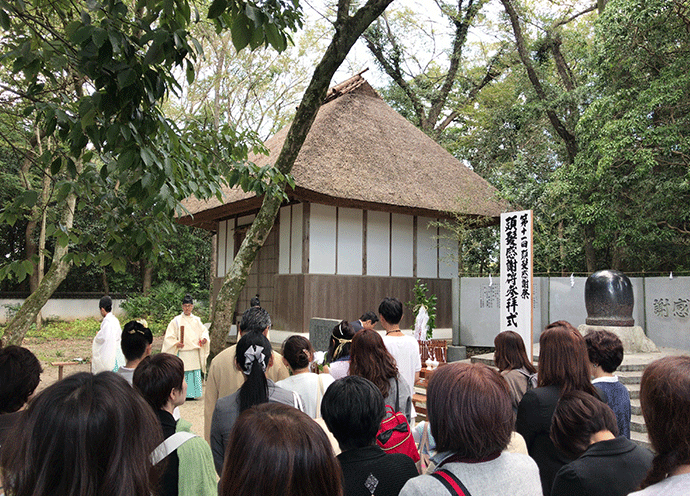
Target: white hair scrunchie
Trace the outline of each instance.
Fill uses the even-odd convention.
[[[265,356],[262,352],[264,348],[262,346],[252,345],[246,350],[244,354],[245,358],[245,370],[243,370],[243,374],[250,375],[252,362],[258,359],[264,373],[266,371]]]

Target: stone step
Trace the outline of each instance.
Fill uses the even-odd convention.
[[[631,384],[626,386],[630,394],[630,396],[631,400],[635,399],[639,399],[640,389],[640,385],[638,384]]]
[[[638,399],[633,399],[635,400],[631,400],[631,411],[632,415],[642,415],[641,411],[640,400]]]
[[[631,440],[637,444],[648,449],[653,450],[647,434],[639,432],[631,431]]]
[[[644,421],[643,417],[640,415],[631,415],[631,424],[630,429],[635,432],[646,433],[647,431]]]
[[[643,373],[643,371],[639,371],[634,371],[622,372],[616,371],[614,375],[618,376],[620,382],[625,385],[639,384]]]
[[[473,363],[482,363],[489,366],[494,366],[493,355],[494,354],[484,354],[480,355],[475,355],[470,358],[472,364]]]

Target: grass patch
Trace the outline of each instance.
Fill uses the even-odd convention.
[[[100,322],[93,318],[70,321],[45,321],[38,331],[35,325],[32,325],[26,335],[26,337],[47,339],[65,339],[89,337],[94,337],[100,328]]]

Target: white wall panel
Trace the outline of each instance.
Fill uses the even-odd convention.
[[[292,233],[291,238],[290,261],[290,273],[302,273],[302,249],[303,227],[303,204],[297,204],[292,206],[292,218],[291,225]]]
[[[290,253],[291,245],[290,240],[291,218],[291,206],[280,207],[279,230],[279,274],[288,274],[290,271]]]
[[[309,258],[310,256],[309,273],[316,274],[335,274],[336,264],[336,207],[320,205],[311,203],[310,207]]]
[[[226,273],[226,267],[225,262],[226,258],[225,251],[226,249],[227,221],[221,221],[219,223],[217,243],[217,252],[216,256],[217,264],[217,277],[224,277]]]
[[[439,231],[439,278],[454,278],[458,276],[458,241],[455,239],[449,239],[452,233],[446,229],[440,228]]]
[[[414,240],[413,225],[413,217],[408,215],[396,214],[392,214],[392,223],[391,234],[392,238],[391,247],[391,276],[413,277],[413,244]]]
[[[238,218],[237,221],[237,226],[242,226],[247,225],[252,223],[256,216],[257,215],[253,214],[251,215],[243,216]]]
[[[363,231],[362,225],[363,219],[363,211],[358,209],[342,208],[338,208],[338,229],[337,274],[354,275],[362,275],[362,265]]]
[[[230,269],[234,259],[235,242],[235,238],[234,219],[230,219],[227,221],[226,240],[226,259],[225,263],[226,267],[226,274]]]
[[[437,261],[437,227],[429,224],[434,221],[434,219],[423,217],[418,217],[417,222],[417,277],[428,278],[438,278]]]
[[[366,251],[367,267],[367,275],[382,276],[390,276],[390,214],[385,212],[371,211],[367,211],[367,247]]]

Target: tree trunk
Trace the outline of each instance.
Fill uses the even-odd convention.
[[[146,264],[144,268],[143,276],[142,289],[143,293],[148,293],[152,286],[153,265],[149,264]]]
[[[66,261],[65,257],[69,251],[69,244],[63,247],[57,242],[50,268],[36,290],[26,299],[15,316],[6,327],[2,340],[2,345],[21,345],[26,333],[38,314],[60,284],[66,277],[72,264]],[[69,231],[73,225],[76,196],[72,193],[66,199],[62,216],[61,225]]]
[[[109,285],[106,268],[104,266],[102,269],[102,278],[103,292],[106,296],[110,293],[109,289]]]
[[[382,13],[393,0],[370,0],[352,16],[348,16],[350,4],[349,0],[339,0],[337,19],[335,23],[335,33],[329,46],[314,72],[291,125],[275,166],[282,174],[289,174],[325,96],[332,77],[364,30]],[[265,196],[260,210],[250,228],[224,280],[214,306],[211,329],[211,356],[216,355],[225,348],[226,338],[231,326],[238,298],[253,264],[273,225],[282,202],[282,195],[269,191]],[[285,180],[276,187],[285,188]]]
[[[548,96],[544,87],[531,61],[531,57],[526,45],[519,19],[517,12],[510,0],[501,0],[507,14],[508,14],[514,34],[518,53],[521,61],[526,70],[529,79],[538,97],[544,102],[548,102]],[[566,126],[560,119],[556,113],[552,108],[547,107],[545,111],[549,120],[557,134],[561,137],[566,147],[568,163],[574,163],[578,150],[578,145],[576,137]]]
[[[584,229],[584,245],[586,261],[587,271],[591,273],[595,272],[597,264],[595,250],[593,244],[595,237],[595,230],[594,226],[590,225],[586,225]]]
[[[32,293],[37,289],[39,284],[38,277],[38,269],[36,265],[33,261],[34,256],[38,253],[38,246],[34,240],[34,232],[37,226],[37,222],[32,219],[27,224],[25,231],[25,247],[26,259],[33,262],[34,270],[29,279],[29,284],[30,292]]]

